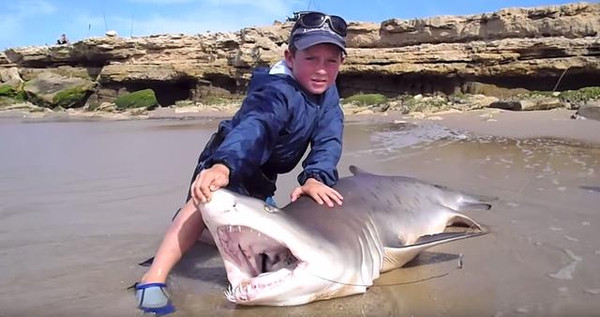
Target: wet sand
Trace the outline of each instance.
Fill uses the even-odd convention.
[[[570,111],[522,113],[488,111],[438,115],[423,120],[398,116],[348,117],[342,161],[339,166],[342,176],[349,175],[348,166],[354,164],[372,172],[389,175],[408,175],[474,193],[497,197],[492,210],[466,213],[492,230],[488,235],[431,248],[406,267],[384,274],[365,294],[288,308],[238,307],[225,300],[226,276],[217,251],[199,243],[180,263],[168,282],[178,311],[174,316],[395,316],[400,315],[433,316],[483,315],[488,316],[529,316],[596,315],[600,309],[600,216],[598,212],[600,179],[600,122],[569,120]],[[146,271],[135,263],[152,256],[172,216],[184,198],[196,157],[219,121],[210,119],[74,122],[36,122],[9,118],[0,120],[0,316],[139,316],[133,294],[125,289]],[[276,201],[283,206],[294,184],[298,169],[280,179]],[[463,255],[463,268],[458,267],[459,253]]]

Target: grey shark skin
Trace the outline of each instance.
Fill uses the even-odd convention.
[[[313,301],[363,293],[382,272],[401,267],[427,248],[443,243],[486,233],[486,229],[457,211],[467,209],[488,209],[492,206],[476,197],[408,177],[372,175],[351,167],[353,176],[340,179],[335,187],[344,197],[343,205],[332,208],[316,204],[310,197],[303,197],[281,209],[267,205],[261,200],[239,195],[225,189],[215,191],[210,202],[199,205],[205,223],[222,257],[231,286],[225,293],[226,297],[235,304],[280,306],[299,305]],[[450,225],[466,228],[461,231],[446,231]]]

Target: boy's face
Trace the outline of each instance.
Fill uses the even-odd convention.
[[[288,50],[285,51],[285,57],[287,65],[291,69],[296,81],[308,92],[314,94],[321,94],[327,90],[330,86],[334,84],[341,65],[344,59],[342,56],[340,48],[332,44],[318,44],[303,50],[298,50],[294,55]]]

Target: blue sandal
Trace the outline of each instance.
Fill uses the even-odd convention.
[[[175,308],[166,292],[166,284],[162,283],[149,283],[145,284],[135,284],[136,297],[138,302],[138,308],[145,313],[155,313],[157,316],[170,314],[175,312]]]

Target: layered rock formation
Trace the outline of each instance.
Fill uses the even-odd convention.
[[[379,23],[351,22],[349,26],[348,55],[338,81],[342,97],[359,92],[379,92],[387,95],[443,93],[474,93],[494,94],[515,88],[545,91],[575,89],[588,86],[600,86],[600,4],[579,3],[570,5],[523,9],[516,8],[469,16],[447,16],[409,20],[393,19]],[[253,68],[272,64],[282,58],[291,26],[290,22],[264,27],[252,27],[233,33],[211,33],[199,35],[161,35],[139,38],[104,37],[86,39],[71,45],[18,48],[9,49],[0,55],[0,81],[16,85],[22,81],[34,80],[43,73],[52,73],[54,78],[77,78],[86,83],[85,90],[94,89],[87,102],[111,101],[124,92],[152,88],[162,106],[170,105],[179,100],[197,100],[207,96],[243,93]]]

